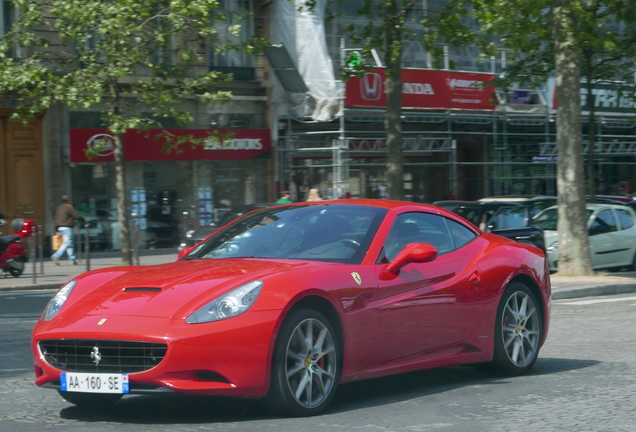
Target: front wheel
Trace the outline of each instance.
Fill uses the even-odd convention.
[[[115,403],[124,395],[120,394],[99,394],[76,392],[58,391],[61,397],[67,401],[73,404],[81,407],[92,408],[104,407]]]
[[[518,282],[513,282],[505,289],[497,311],[496,325],[495,323],[494,355],[492,365],[495,370],[506,375],[513,376],[525,374],[533,367],[537,359],[543,332],[543,325],[539,305],[533,293],[525,284]]]
[[[340,373],[340,352],[337,337],[329,320],[319,312],[309,309],[301,309],[290,312],[282,326],[275,344],[272,371],[272,376],[269,394],[263,401],[270,410],[284,415],[301,416],[317,415],[326,408],[334,396]]]

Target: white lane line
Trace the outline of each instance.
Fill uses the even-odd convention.
[[[584,300],[569,302],[555,302],[553,303],[564,305],[585,305],[601,303],[620,302],[628,301],[632,300],[636,300],[636,297],[620,297],[618,298],[606,298],[602,299]]]

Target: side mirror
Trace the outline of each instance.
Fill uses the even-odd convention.
[[[193,250],[195,246],[192,246],[184,248],[178,255],[178,260],[180,260],[187,255]]]
[[[403,267],[409,263],[415,262],[418,263],[430,262],[436,259],[438,255],[437,249],[432,245],[420,243],[412,243],[404,247],[387,267],[386,270],[392,273],[396,273]]]

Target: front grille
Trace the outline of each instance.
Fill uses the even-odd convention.
[[[39,342],[39,347],[47,363],[57,369],[69,372],[122,373],[133,373],[146,371],[158,365],[166,355],[167,345],[162,343],[156,343],[129,341],[77,339],[60,339],[58,340],[43,340]]]

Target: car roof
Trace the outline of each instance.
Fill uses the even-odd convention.
[[[478,200],[480,202],[497,202],[501,201],[516,202],[527,202],[543,200],[555,200],[558,198],[555,196],[530,196],[508,195],[501,196],[485,197]]]
[[[621,204],[599,203],[591,203],[587,202],[585,205],[587,210],[591,210],[593,211],[607,208],[624,209],[630,208],[631,207]],[[558,208],[558,205],[554,205],[544,209],[544,211]]]

